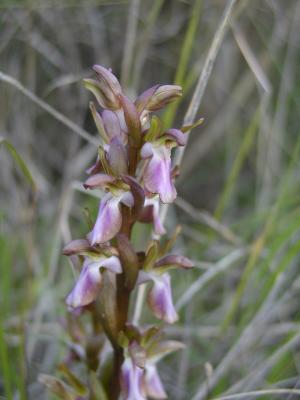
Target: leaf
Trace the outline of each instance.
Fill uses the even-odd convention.
[[[12,144],[7,140],[3,138],[0,138],[0,146],[4,145],[18,165],[23,174],[30,184],[34,193],[36,190],[36,186],[33,178],[26,164],[20,155]]]
[[[78,395],[84,396],[87,394],[87,390],[83,383],[78,379],[68,367],[64,364],[60,364],[58,367],[58,369],[63,375],[70,385],[75,391]]]
[[[184,126],[179,129],[184,133],[188,132],[193,129],[202,124],[204,120],[204,118],[201,118],[194,123],[193,124]]]
[[[72,388],[67,385],[61,380],[57,378],[47,374],[40,374],[38,378],[39,382],[45,385],[53,394],[57,395],[60,399],[67,400],[76,400],[77,396],[72,389]]]

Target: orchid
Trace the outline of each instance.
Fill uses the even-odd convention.
[[[162,341],[159,327],[151,326],[146,329],[141,326],[130,326],[130,306],[136,297],[135,292],[141,283],[148,284],[148,304],[155,318],[170,324],[175,323],[179,317],[173,302],[170,269],[187,269],[194,265],[187,257],[169,253],[179,232],[178,228],[170,238],[161,241],[161,236],[167,233],[160,216],[161,203],[172,203],[177,195],[174,183],[179,168],[172,165],[172,149],[186,144],[185,132],[191,128],[165,129],[161,120],[153,114],[181,96],[181,87],[174,85],[156,85],[142,93],[135,101],[130,100],[124,93],[118,80],[111,70],[98,65],[93,67],[97,79],[84,79],[84,85],[95,97],[96,103],[90,102],[90,109],[101,139],[95,164],[86,171],[89,175],[83,185],[86,190],[100,190],[101,197],[97,217],[84,238],[74,240],[64,248],[63,253],[68,256],[79,273],[73,288],[65,299],[74,323],[70,325],[69,334],[73,343],[70,349],[80,349],[80,356],[72,350],[68,361],[66,379],[68,384],[59,382],[65,393],[71,394],[69,398],[90,399],[97,392],[99,398],[132,400],[167,399],[167,393],[160,378],[157,367],[158,361],[167,354],[183,347],[181,343],[173,341]],[[146,248],[136,250],[132,237],[132,228],[139,222],[153,224],[153,235]],[[88,375],[87,383],[83,383],[68,370],[72,359],[85,364]],[[91,323],[80,324],[81,313],[91,315]],[[74,327],[79,330],[80,334],[75,334]]]

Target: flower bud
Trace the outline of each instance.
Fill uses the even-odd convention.
[[[98,112],[97,113],[96,108],[93,102],[90,102],[90,109],[96,126],[100,136],[101,136],[104,141],[104,142],[108,143],[109,141],[109,139],[104,126],[104,122],[102,118]]]
[[[117,116],[114,111],[108,110],[104,110],[102,113],[102,118],[105,129],[106,132],[109,138],[109,141],[113,139],[115,137],[120,137],[121,133],[121,129],[118,117]]]
[[[88,79],[83,80],[85,87],[92,92],[95,96],[100,106],[104,108],[112,110],[116,110],[120,108],[120,104],[119,97],[122,91],[119,83],[117,79],[110,71],[105,68],[97,65],[93,67],[97,75],[98,80]]]
[[[121,141],[118,137],[114,137],[111,141],[108,147],[107,156],[107,158],[109,165],[116,176],[121,176],[122,174],[126,174],[128,171],[128,166],[127,153],[125,147]]]
[[[128,97],[121,95],[120,96],[120,100],[124,111],[124,115],[127,127],[128,127],[128,133],[129,137],[131,137],[134,145],[137,146],[140,144],[141,140],[141,124],[139,115],[135,105],[134,104]]]
[[[137,280],[139,268],[139,263],[137,255],[131,243],[128,239],[124,234],[117,234],[117,244],[121,261],[124,268],[125,278],[125,284],[128,289],[131,290],[133,289]]]
[[[180,86],[174,85],[160,85],[151,97],[145,107],[146,109],[150,111],[150,112],[159,110],[164,107],[171,102],[182,96],[182,89]]]
[[[156,85],[150,88],[145,91],[136,99],[135,104],[138,111],[140,113],[145,109],[147,109],[147,106],[152,97],[156,91],[160,86],[159,84]]]

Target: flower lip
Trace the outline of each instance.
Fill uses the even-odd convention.
[[[141,368],[135,364],[131,357],[126,357],[121,367],[121,389],[124,400],[146,400],[143,388],[143,376],[144,372],[142,368]]]
[[[154,194],[158,194],[163,203],[171,203],[175,200],[177,193],[171,175],[171,149],[163,144],[152,144],[148,142],[143,147],[141,150],[141,154],[142,158],[149,158],[145,167],[143,175],[144,186],[147,191]]]
[[[166,399],[167,395],[165,391],[157,370],[156,366],[154,364],[150,364],[146,366],[144,382],[146,394],[151,398],[156,399]]]
[[[171,324],[175,323],[178,319],[178,316],[175,309],[172,298],[170,279],[170,275],[167,273],[162,274],[164,275],[159,276],[153,275],[153,286],[150,290],[148,294],[148,302],[151,309],[155,316],[159,319],[163,320],[168,323]]]
[[[66,299],[66,304],[73,309],[85,306],[89,304],[95,300],[100,289],[102,280],[101,273],[101,268],[105,268],[109,270],[114,273],[118,274],[122,272],[122,268],[119,260],[116,256],[112,256],[107,258],[103,256],[99,256],[99,258],[95,261],[90,259],[86,257],[81,271],[77,281],[73,289],[69,294]]]
[[[122,215],[119,207],[120,199],[119,197],[115,197],[108,193],[102,198],[100,203],[98,215],[96,221],[92,231],[89,236],[89,239],[92,245],[107,242],[113,238],[119,231],[121,227],[122,221]]]

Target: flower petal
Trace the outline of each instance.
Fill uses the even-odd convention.
[[[158,399],[166,399],[167,395],[165,391],[162,383],[159,376],[157,369],[155,365],[150,364],[146,366],[146,369],[144,381],[146,395],[151,398]]]
[[[143,146],[141,150],[141,157],[144,159],[151,157],[153,154],[153,147],[151,143],[150,142],[146,142]]]
[[[81,253],[81,252],[86,251],[91,249],[90,243],[85,239],[77,239],[73,240],[69,243],[63,248],[63,254],[68,256]]]
[[[165,321],[166,322],[171,324],[177,321],[178,317],[173,303],[171,289],[170,281],[170,277],[166,272],[164,275],[152,277],[154,282],[153,286],[149,292],[148,298],[148,302],[151,309],[156,317]]]
[[[121,137],[113,137],[115,138],[111,139],[110,143],[107,147],[107,157],[109,165],[116,176],[119,176],[123,174],[126,174],[128,170],[128,164],[127,166],[128,161],[127,152],[125,146],[122,142],[120,138]]]
[[[162,235],[166,233],[166,231],[160,219],[159,212],[160,205],[159,204],[159,198],[157,197],[156,197],[149,199],[148,197],[145,202],[145,206],[150,205],[152,205],[152,215],[154,226],[154,230],[157,235]]]
[[[101,266],[104,267],[112,272],[117,273],[115,274],[122,273],[122,267],[119,258],[115,256],[112,256],[107,258],[102,261]]]
[[[156,262],[155,267],[158,268],[164,268],[177,267],[187,269],[191,268],[195,265],[194,264],[191,260],[184,256],[180,255],[167,255]]]
[[[119,207],[120,197],[114,197],[109,193],[103,197],[101,201],[97,218],[96,222],[92,231],[90,235],[91,244],[102,243],[106,242],[112,239],[119,231],[121,227],[122,221],[122,215]]]
[[[131,192],[130,191],[126,191],[121,195],[120,202],[121,202],[125,205],[130,208],[133,207],[134,203],[134,198]]]
[[[153,153],[152,157],[149,161],[145,169],[143,178],[145,187],[149,192],[154,193],[158,193],[162,202],[165,203],[172,203],[175,199],[177,194],[172,180],[171,173],[171,150],[162,144],[161,146],[152,146]]]
[[[113,111],[109,110],[104,110],[102,113],[102,118],[105,129],[110,141],[113,137],[117,137],[121,135],[121,129],[119,121],[117,116]]]
[[[87,259],[83,265],[81,272],[77,281],[73,289],[69,294],[66,299],[66,303],[69,307],[74,308],[81,307],[89,304],[94,301],[98,293],[99,289],[101,285],[101,274],[99,270],[99,263],[90,263]]]
[[[178,146],[182,146],[186,145],[187,141],[187,135],[186,135],[181,131],[177,129],[172,128],[168,130],[162,135],[167,138],[169,138],[168,139],[176,142]]]
[[[121,370],[121,387],[122,399],[127,400],[147,400],[143,392],[142,383],[143,373],[143,369],[134,364],[133,360],[130,358],[126,358],[122,365]]]
[[[99,174],[95,174],[89,177],[83,185],[85,189],[88,189],[101,188],[105,187],[107,184],[112,183],[115,181],[115,178],[103,173],[97,173]]]

